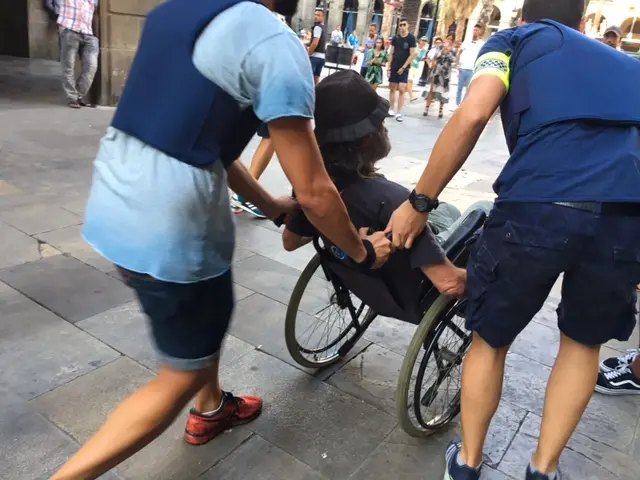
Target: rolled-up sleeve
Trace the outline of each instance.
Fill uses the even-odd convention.
[[[246,91],[251,98],[253,107],[256,114],[263,122],[269,122],[278,118],[291,117],[313,118],[315,99],[315,87],[309,58],[300,42],[292,35],[282,34],[273,37],[262,43],[249,53],[244,62],[243,71]]]
[[[416,240],[410,251],[410,256],[411,268],[419,268],[422,266],[439,264],[443,262],[445,258],[445,254],[438,241],[428,226],[424,231]]]
[[[215,17],[197,39],[193,52],[193,63],[200,73],[217,85],[243,105],[252,107],[259,119],[266,122],[285,117],[313,118],[315,99],[315,87],[309,58],[304,48],[294,33],[262,5],[251,2],[241,2]]]

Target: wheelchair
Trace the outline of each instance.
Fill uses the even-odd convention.
[[[303,271],[293,290],[286,313],[285,334],[287,349],[292,357],[301,367],[323,369],[344,359],[379,315],[418,325],[403,361],[397,384],[396,410],[400,425],[407,434],[416,437],[425,437],[448,425],[459,413],[462,362],[471,344],[472,336],[464,327],[465,299],[457,299],[441,295],[419,270],[389,271],[385,268],[365,273],[353,268],[342,252],[318,236],[312,240],[316,253]],[[469,256],[469,246],[480,231],[486,219],[486,213],[480,209],[470,212],[457,229],[441,245],[448,258],[459,267],[466,267]],[[403,276],[403,283],[415,288],[397,287],[399,275]],[[409,253],[400,251],[393,255]]]

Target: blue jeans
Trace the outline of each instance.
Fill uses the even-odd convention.
[[[99,44],[97,37],[90,35],[79,33],[63,27],[59,25],[59,30],[61,50],[61,57],[63,88],[68,101],[75,101],[82,100],[88,93],[93,82],[98,66]],[[81,62],[81,71],[79,77],[76,76],[75,66],[76,58],[79,54]]]
[[[559,329],[570,338],[584,345],[600,345],[612,339],[627,341],[635,326],[635,289],[640,280],[640,206],[634,214],[599,214],[553,204],[537,203],[496,203],[480,237],[472,247],[467,269],[469,302],[466,314],[467,328],[476,332],[493,348],[509,346],[541,308],[558,277],[563,274],[562,299],[557,311]]]
[[[460,105],[462,101],[463,97],[463,90],[469,89],[468,88],[473,75],[473,70],[464,69],[459,70],[458,85],[456,100],[456,105]]]

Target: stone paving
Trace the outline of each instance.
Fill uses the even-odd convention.
[[[114,268],[88,247],[79,236],[95,150],[113,111],[107,109],[73,111],[63,106],[51,75],[56,64],[4,60],[0,62],[0,407],[0,480],[45,479],[90,437],[119,402],[154,375],[158,368],[142,317],[130,291],[114,276]],[[224,388],[263,395],[266,411],[255,423],[232,430],[204,447],[189,447],[181,439],[185,414],[161,437],[103,479],[309,479],[441,479],[443,474],[443,455],[446,442],[457,434],[457,425],[426,440],[411,439],[398,428],[393,407],[397,375],[414,327],[386,318],[377,319],[346,363],[329,372],[314,373],[297,367],[287,353],[283,336],[284,314],[293,285],[312,253],[309,247],[295,253],[284,253],[274,225],[238,216],[238,246],[234,267],[238,302],[231,333],[225,346],[221,371]],[[559,343],[554,315],[558,288],[539,314],[514,345],[508,359],[503,399],[487,440],[485,480],[521,479],[538,434],[544,389]],[[596,395],[562,459],[568,480],[636,479],[640,477],[640,401],[636,398],[609,398]],[[444,121],[421,118],[422,105],[411,104],[404,123],[388,122],[393,144],[392,155],[381,163],[383,173],[408,186],[418,178]],[[464,208],[478,199],[492,198],[491,184],[507,157],[498,121],[488,127],[471,158],[442,198]],[[285,194],[290,190],[276,161],[264,174],[263,182],[274,194]],[[605,357],[638,344],[637,332],[628,344],[613,343],[602,350]],[[254,140],[245,154],[247,162],[257,144]]]

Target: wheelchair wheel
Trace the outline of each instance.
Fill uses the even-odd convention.
[[[334,284],[326,278],[321,262],[320,256],[316,254],[303,271],[292,293],[286,314],[285,329],[286,345],[291,356],[299,365],[309,368],[323,368],[335,363],[345,356],[361,336],[376,314],[346,289],[337,292]]]
[[[401,426],[406,433],[415,437],[424,437],[448,425],[458,414],[460,410],[462,362],[470,346],[472,337],[471,333],[465,330],[463,314],[467,302],[440,295],[427,311],[413,337],[403,362],[399,377],[396,400],[397,415]]]

